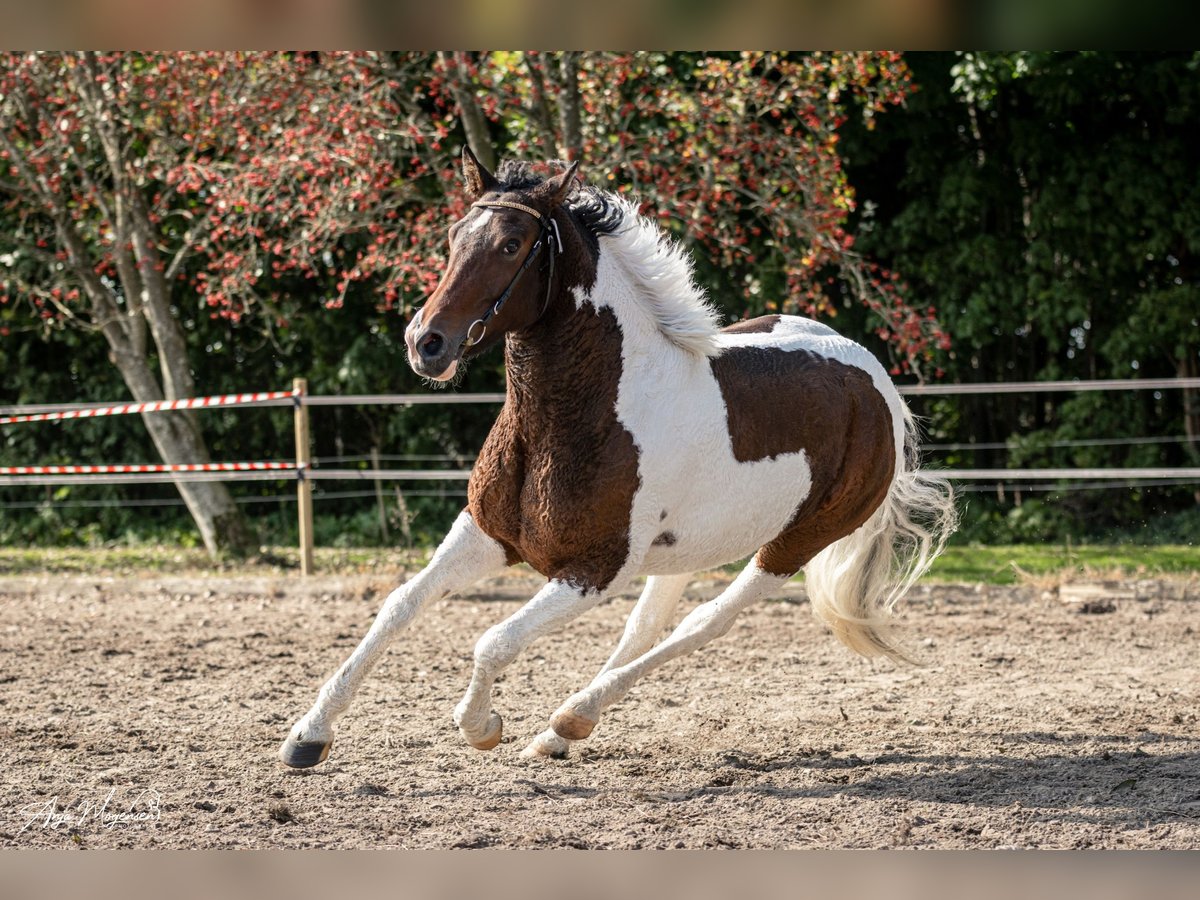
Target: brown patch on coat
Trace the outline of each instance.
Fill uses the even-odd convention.
[[[885,499],[896,467],[892,414],[869,375],[862,370],[808,351],[757,347],[733,347],[709,361],[727,408],[727,424],[736,460],[747,462],[805,450],[812,474],[812,489],[783,532],[758,551],[758,566],[776,575],[793,575],[819,551],[860,527]]]
[[[771,333],[780,321],[781,315],[774,314],[736,322],[722,329],[722,333],[737,334],[764,333]]]
[[[480,453],[468,485],[468,511],[483,530],[504,546],[510,564],[524,559],[543,575],[597,590],[607,587],[628,558],[630,518],[634,496],[640,484],[636,444],[615,415],[621,369],[621,331],[612,310],[579,313],[567,286],[591,287],[595,280],[595,263],[575,229],[562,229],[568,251],[560,259],[572,261],[546,314],[529,328],[510,334],[506,345],[507,399]]]

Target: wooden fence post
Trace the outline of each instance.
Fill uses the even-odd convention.
[[[376,476],[374,483],[381,539],[385,547],[389,541],[389,536],[386,511],[383,494],[383,488],[382,481]],[[371,460],[372,468],[377,471],[381,468],[380,454],[377,446],[373,446],[371,450]]]
[[[311,460],[310,445],[309,412],[303,400],[307,393],[307,380],[303,378],[294,378],[293,389],[295,396],[295,449],[298,478],[297,489],[301,572],[304,577],[313,573],[312,483],[308,476],[308,467]]]

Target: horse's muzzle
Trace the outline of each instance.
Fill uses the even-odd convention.
[[[462,341],[453,341],[437,330],[423,325],[422,314],[418,313],[406,328],[405,337],[408,358],[411,368],[418,374],[436,381],[446,381],[452,378],[456,372]]]

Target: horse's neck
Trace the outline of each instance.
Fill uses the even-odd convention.
[[[539,405],[559,403],[581,395],[592,395],[605,392],[618,382],[621,371],[621,333],[615,317],[610,310],[597,311],[587,306],[576,310],[571,300],[571,308],[554,311],[552,321],[543,322],[523,333],[510,336],[505,347],[509,398],[522,405]]]
[[[576,229],[564,229],[567,246],[560,290],[555,294],[544,316],[524,331],[508,333],[505,354],[508,382],[507,394],[509,411],[515,415],[525,442],[540,441],[543,435],[555,435],[546,440],[562,440],[567,434],[596,436],[599,422],[613,422],[623,370],[660,369],[664,363],[687,357],[687,352],[665,338],[657,322],[641,301],[641,289],[620,261],[591,257]],[[578,284],[586,284],[586,299],[577,298]]]
[[[615,407],[622,368],[622,334],[615,315],[608,309],[597,310],[586,304],[577,309],[573,296],[564,292],[543,320],[523,332],[508,335],[505,350],[508,404],[520,423],[527,439],[535,439],[544,434],[560,434],[574,430],[590,431],[592,422],[608,416]]]

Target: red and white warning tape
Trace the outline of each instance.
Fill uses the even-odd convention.
[[[315,469],[306,464],[299,467],[293,462],[246,462],[242,463],[216,463],[189,465],[79,465],[0,467],[0,487],[93,484],[113,484],[261,480],[359,480],[363,479],[417,481],[464,481],[470,478],[471,470],[401,470]]]
[[[143,464],[121,465],[62,465],[40,466],[0,466],[0,475],[69,475],[184,472],[220,472],[296,470],[295,462],[218,462],[198,464]]]
[[[0,417],[0,424],[86,418],[139,413],[187,409],[242,405],[265,404],[279,405],[283,402],[292,401],[300,395],[292,391],[273,391],[212,396],[140,403],[132,403],[93,407],[76,407],[60,410],[29,414]]]

